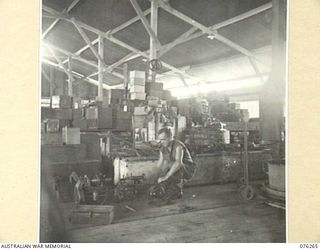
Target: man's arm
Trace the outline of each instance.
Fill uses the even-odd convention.
[[[182,167],[183,161],[183,150],[181,146],[176,147],[175,160],[168,172],[165,176],[158,179],[158,181],[159,183],[164,181],[168,179],[172,176]]]
[[[160,151],[159,159],[157,163],[157,167],[160,168],[162,167],[164,161],[162,152]]]

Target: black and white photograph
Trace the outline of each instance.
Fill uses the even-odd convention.
[[[40,151],[40,209],[39,241],[45,243],[280,243],[287,242],[287,108],[288,0],[41,0],[40,61],[41,86]]]

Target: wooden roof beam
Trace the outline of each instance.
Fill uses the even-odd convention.
[[[127,44],[113,37],[113,36],[93,27],[90,26],[80,21],[76,20],[73,17],[73,21],[71,19],[68,15],[62,14],[44,5],[43,4],[43,9],[48,12],[52,14],[55,14],[59,16],[65,20],[70,22],[76,22],[79,27],[86,29],[98,35],[102,35],[103,36],[107,39],[116,44],[140,55],[145,58],[149,58],[148,54],[144,52],[142,52]],[[190,75],[186,73],[186,72],[176,68],[175,67],[164,62],[163,61],[162,65],[167,68],[172,70],[173,72],[182,74],[186,77],[197,81],[202,81],[198,78]]]
[[[173,41],[164,45],[160,48],[158,52],[158,56],[159,58],[169,51],[171,49],[180,44],[197,38],[200,37],[205,34],[203,31],[196,31],[199,29],[195,27],[192,27]],[[268,2],[268,4],[263,5],[244,13],[232,18],[219,23],[209,27],[211,30],[215,30],[232,24],[240,21],[246,18],[248,18],[254,15],[256,15],[262,12],[272,8],[272,4]],[[137,58],[141,56],[138,54],[134,54],[125,61],[124,62],[122,58],[119,62],[123,63]],[[148,49],[145,53],[149,53]],[[131,52],[128,56],[132,54]]]
[[[90,39],[89,38],[85,33],[81,27],[79,26],[75,20],[75,18],[71,18],[71,21],[74,25],[80,34],[83,39],[87,44],[90,48],[93,53],[100,63],[102,63],[105,68],[106,66],[103,59],[102,58],[96,50],[91,43]],[[99,36],[100,38],[100,35]]]
[[[47,34],[55,27],[60,20],[59,18],[56,18],[52,24],[44,31],[41,37],[43,40]],[[62,13],[69,13],[76,5],[80,0],[74,0],[69,6],[62,11]]]
[[[139,20],[140,20],[139,16],[137,16],[133,18],[124,23],[117,27],[113,29],[106,32],[108,34],[113,34],[122,30]],[[89,48],[89,45],[85,45],[85,46],[81,48],[77,51],[75,53],[76,55],[80,55],[83,52]],[[148,9],[142,13],[145,15],[151,14],[150,13],[151,9]],[[92,45],[96,45],[94,44],[98,43],[98,38],[91,42]],[[65,64],[68,61],[64,61]]]
[[[79,56],[75,55],[75,54],[65,50],[58,47],[50,44],[46,42],[42,42],[45,46],[49,46],[50,47],[54,50],[58,51],[66,55],[67,56],[72,56],[73,59],[80,61],[93,67],[98,68],[98,64],[95,62],[87,60]],[[122,79],[123,79],[123,75],[119,73],[115,72],[109,72],[109,73]]]
[[[153,30],[140,7],[136,1],[137,0],[130,0],[131,3],[140,19],[143,24],[149,35],[156,43],[159,48],[161,45],[161,44],[154,30]]]
[[[72,73],[71,75],[69,69],[66,68],[64,64],[62,64],[62,62],[59,57],[57,57],[53,50],[48,46],[46,46],[47,48],[53,56],[58,63],[58,64],[71,79],[73,81],[74,79],[72,75]]]
[[[166,3],[161,0],[159,2],[159,6],[171,14],[177,17],[195,27],[199,29],[205,33],[213,36],[218,40],[223,43],[234,49],[247,56],[264,65],[265,65],[270,68],[270,65],[266,65],[266,63],[262,62],[258,59],[248,50],[235,43],[221,35],[218,32],[207,27],[177,10],[173,8],[167,3]]]
[[[77,72],[73,71],[71,72],[73,76],[81,80],[86,81],[89,83],[94,84],[92,85],[98,86],[98,81],[90,78],[89,77],[83,78],[85,76]],[[55,63],[51,61],[46,59],[42,59],[42,62],[48,65],[55,67],[57,70],[65,72],[63,68],[58,64]],[[123,86],[123,84],[113,85],[111,86],[105,83],[103,84],[103,88],[108,89],[118,88],[122,86]],[[79,80],[77,80],[73,83],[79,83]]]

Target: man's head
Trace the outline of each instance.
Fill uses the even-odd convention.
[[[166,147],[168,147],[172,139],[172,133],[170,129],[168,128],[163,128],[158,131],[158,138],[160,141],[161,146]]]

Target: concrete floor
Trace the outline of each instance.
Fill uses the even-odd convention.
[[[131,202],[118,204],[115,210],[115,219],[113,224],[104,226],[98,226],[92,227],[67,224],[66,229],[67,242],[120,242],[124,243],[139,242],[235,242],[285,242],[285,211],[281,209],[272,207],[265,204],[266,200],[259,195],[249,202],[245,202],[241,200],[238,194],[238,187],[234,184],[228,184],[226,185],[217,185],[194,187],[185,189],[185,194],[184,199],[170,205],[159,207],[150,207],[144,197]],[[130,211],[124,207],[128,205],[136,210],[136,212]]]

